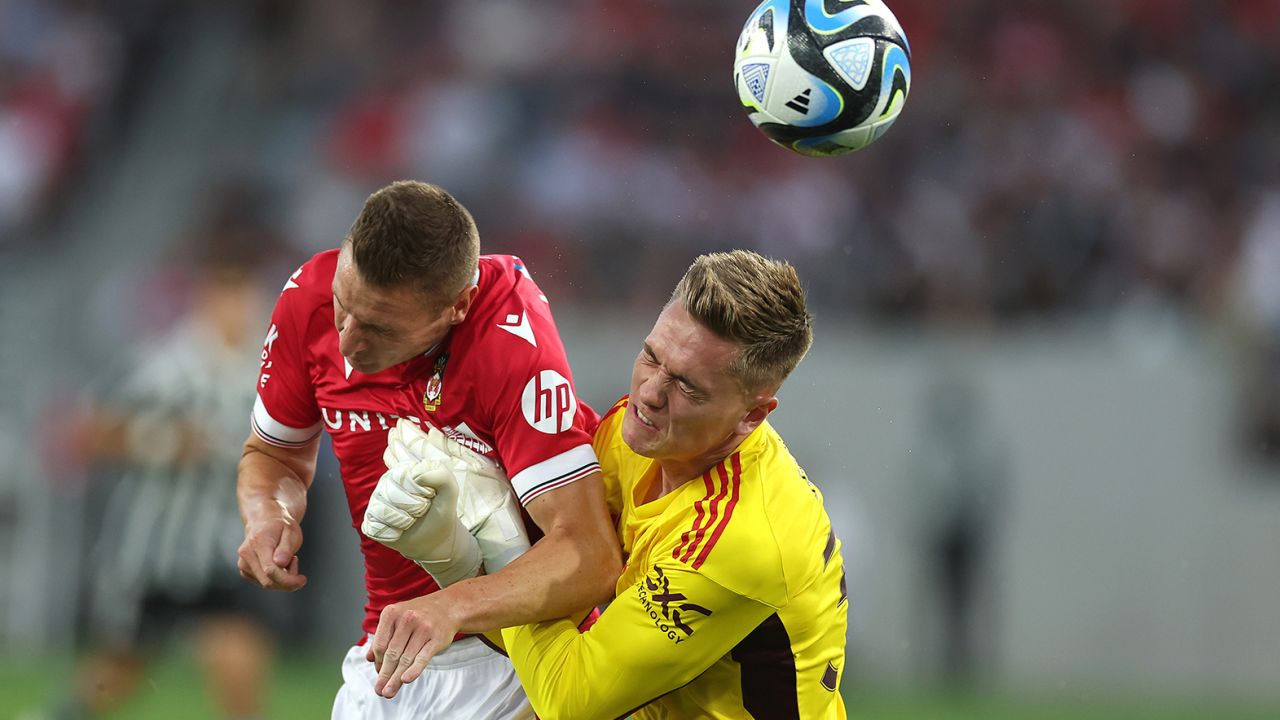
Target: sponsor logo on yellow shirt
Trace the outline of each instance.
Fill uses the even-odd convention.
[[[650,573],[636,584],[637,596],[657,629],[662,632],[677,645],[683,642],[695,632],[691,624],[697,615],[710,616],[712,611],[700,605],[690,602],[683,593],[673,592],[670,587],[670,580],[659,567],[655,566]]]

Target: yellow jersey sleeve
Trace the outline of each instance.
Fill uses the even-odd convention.
[[[581,634],[569,619],[505,628],[502,633],[506,648],[538,716],[544,720],[559,718],[618,718],[693,680],[731,650],[777,609],[731,592],[680,562],[664,561],[652,567],[644,577],[617,596],[590,630]]]

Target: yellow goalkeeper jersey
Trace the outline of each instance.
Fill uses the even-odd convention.
[[[594,720],[629,716],[640,719],[735,718],[845,718],[845,709],[838,690],[844,666],[847,607],[842,557],[821,497],[767,421],[746,438],[730,456],[702,476],[653,501],[643,502],[651,483],[661,481],[657,463],[631,452],[620,435],[625,397],[603,419],[594,439],[626,563],[613,600],[590,630],[582,634],[568,619],[503,629],[504,643],[539,717]]]

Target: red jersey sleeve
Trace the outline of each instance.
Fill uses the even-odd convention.
[[[578,399],[565,351],[544,302],[541,307],[526,306],[529,337],[536,338],[536,346],[521,333],[501,332],[491,337],[494,342],[506,342],[508,349],[503,355],[507,360],[497,383],[497,391],[491,402],[496,450],[506,469],[518,498],[525,505],[543,493],[568,484],[600,469],[590,435],[599,418],[594,411]]]
[[[263,441],[282,447],[299,447],[309,442],[321,431],[322,423],[308,366],[306,330],[315,304],[307,286],[310,280],[305,264],[289,279],[276,303],[261,354],[261,364],[257,385],[257,396],[252,415],[252,431]]]

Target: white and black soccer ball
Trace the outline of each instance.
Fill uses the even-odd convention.
[[[909,44],[900,24],[882,0],[764,0],[749,17],[739,37],[734,66],[734,80],[740,99],[751,121],[774,142],[804,155],[827,156],[844,154],[865,147],[885,133],[903,109],[909,90],[911,77]]]

